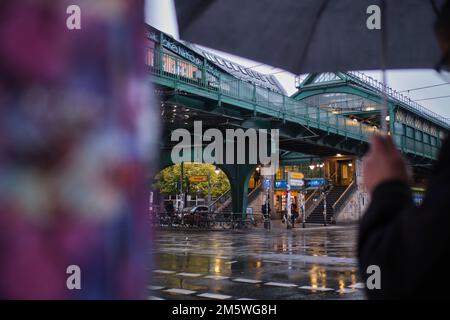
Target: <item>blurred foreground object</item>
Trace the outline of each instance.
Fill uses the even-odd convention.
[[[148,248],[150,235],[146,209],[145,167],[151,167],[157,149],[154,145],[158,137],[158,118],[152,107],[149,97],[150,87],[144,79],[143,28],[143,0],[59,1],[5,0],[0,3],[0,298],[55,299],[115,299],[144,298],[149,260]],[[70,30],[66,27],[67,7],[74,4],[81,8],[81,30]],[[80,266],[81,274],[81,290],[68,290],[66,283],[69,276],[66,271],[70,265]]]
[[[368,153],[364,158],[364,163],[363,172],[365,186],[369,193],[372,193],[376,188],[380,184],[387,181],[400,181],[406,183],[408,183],[410,179],[408,172],[406,160],[397,148],[389,135],[384,135],[376,134],[372,136],[370,149]]]
[[[360,272],[363,280],[374,283],[372,275],[377,276],[370,269],[375,266],[379,271],[379,288],[368,288],[367,295],[372,299],[448,299],[449,293],[447,289],[450,284],[449,278],[438,272],[447,268],[450,254],[450,217],[449,213],[450,201],[450,140],[448,135],[442,145],[438,160],[431,175],[423,202],[418,206],[414,203],[411,189],[407,182],[406,167],[390,137],[375,136],[364,166],[364,180],[371,194],[371,203],[361,220],[358,250]],[[436,34],[442,49],[441,69],[448,69],[450,65],[450,2],[448,0],[440,13],[435,26]]]

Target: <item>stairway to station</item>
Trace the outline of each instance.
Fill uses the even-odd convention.
[[[347,188],[347,186],[334,186],[329,192],[326,196],[327,205],[326,220],[327,224],[331,224],[331,219],[334,213],[333,210],[333,205],[339,198],[344,192]],[[306,223],[311,223],[322,224],[324,223],[323,208],[323,199],[320,202],[310,215],[306,218]]]

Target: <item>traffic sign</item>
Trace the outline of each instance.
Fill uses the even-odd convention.
[[[304,174],[300,172],[288,172],[289,178],[292,179],[300,180],[304,179]]]
[[[270,188],[271,183],[270,179],[266,178],[264,181],[264,186],[266,190],[269,190]]]
[[[319,178],[317,179],[306,179],[306,188],[312,189],[317,188],[319,188],[327,185],[328,183],[327,179]]]
[[[285,180],[278,180],[276,181],[275,182],[275,189],[285,189],[286,187],[287,181]]]
[[[304,177],[303,173],[297,172],[288,172],[288,183],[293,187],[303,187],[304,185]]]
[[[208,176],[206,175],[196,175],[198,176],[193,176],[189,177],[189,181],[192,182],[207,182],[208,180]]]

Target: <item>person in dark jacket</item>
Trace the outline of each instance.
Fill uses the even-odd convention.
[[[367,296],[372,299],[444,298],[450,296],[448,289],[450,279],[447,275],[448,260],[450,256],[450,141],[448,136],[442,145],[439,158],[431,176],[423,203],[419,207],[415,206],[408,182],[408,169],[406,163],[389,136],[378,135],[373,137],[371,149],[364,160],[364,182],[371,195],[371,202],[360,223],[360,230],[358,251],[360,271],[365,281],[374,273],[367,271],[369,266],[374,265],[379,266],[381,289],[367,289]],[[447,1],[436,24],[436,30],[443,53],[442,65],[449,66],[450,32],[450,1]]]

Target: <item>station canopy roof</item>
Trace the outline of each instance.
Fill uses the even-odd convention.
[[[203,56],[215,65],[241,80],[246,81],[282,94],[287,95],[286,91],[281,84],[276,78],[275,76],[262,73],[256,71],[252,68],[247,67],[218,55],[209,51],[192,44],[186,42],[182,42],[187,46]]]

